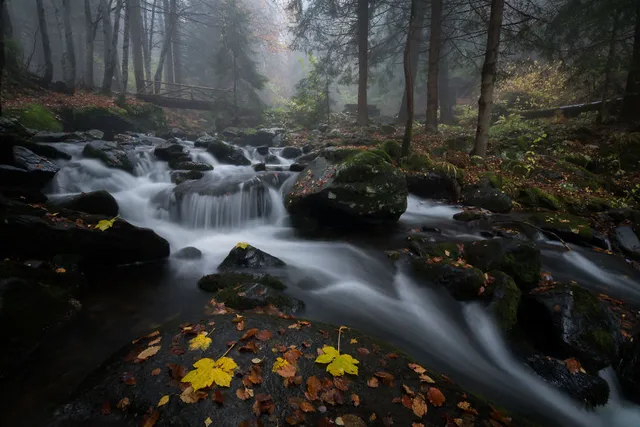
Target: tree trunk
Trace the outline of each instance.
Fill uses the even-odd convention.
[[[449,85],[449,69],[447,56],[441,54],[439,70],[439,78],[438,83],[439,89],[440,119],[440,123],[449,125],[453,123],[453,113],[454,101],[451,95]]]
[[[424,24],[424,20],[426,13],[426,0],[417,0],[417,7],[415,17],[415,24],[416,30],[413,37],[410,42],[411,44],[410,48],[411,62],[411,73],[412,91],[414,90],[418,66],[419,63],[420,49],[423,39],[423,34],[422,27]],[[407,106],[406,91],[404,91],[398,115],[398,123],[404,123],[407,118]]]
[[[2,31],[5,39],[10,39],[14,37],[14,33],[13,26],[10,14],[8,8],[7,3],[3,1],[1,6],[2,12],[1,10],[2,16]]]
[[[53,68],[52,55],[49,35],[47,25],[45,12],[42,0],[36,0],[37,11],[43,47],[43,51],[45,66],[45,73],[41,82],[46,85],[50,84],[53,78]]]
[[[425,127],[426,133],[436,133],[438,122],[438,93],[439,87],[438,82],[441,40],[442,16],[442,0],[433,0],[431,10],[430,34],[428,67],[427,86],[427,105]]]
[[[238,124],[237,123],[239,112],[237,84],[238,83],[237,56],[234,50],[233,55],[233,82],[234,104],[234,123]]]
[[[155,75],[154,79],[155,85],[155,93],[159,92],[161,87],[162,75],[165,62],[167,58],[167,54],[170,48],[171,44],[169,38],[165,38],[161,52],[157,69]]]
[[[367,82],[368,80],[368,42],[369,20],[369,8],[367,0],[358,0],[358,40],[359,62],[358,106],[358,116],[357,123],[361,126],[366,126],[368,122]]]
[[[113,75],[115,75],[115,79],[114,83],[117,91],[121,90],[122,75],[120,65],[118,51],[118,44],[119,40],[121,15],[123,7],[124,0],[117,0],[117,3],[115,13],[114,27],[112,33],[112,56],[113,54],[112,63],[114,68],[113,71]]]
[[[163,0],[165,11],[164,17],[165,21],[165,37],[166,39],[165,44],[168,40],[168,49],[166,53],[167,57],[165,61],[165,81],[168,83],[174,83],[175,81],[174,68],[173,49],[173,31],[175,24],[171,15],[170,10],[171,7],[168,0]]]
[[[133,46],[133,60],[134,74],[136,82],[136,89],[139,93],[145,88],[145,70],[143,62],[143,45],[147,43],[142,36],[141,9],[141,5],[140,0],[130,0],[130,18],[131,42]],[[151,79],[149,70],[147,81]]]
[[[2,84],[5,65],[5,22],[4,15],[7,13],[5,0],[0,0],[0,26],[3,28],[0,28],[0,94],[2,93]],[[1,159],[5,157],[4,154],[7,150],[8,144],[1,144],[3,147],[2,153],[0,155]],[[0,116],[2,114],[2,99],[0,95]]]
[[[636,118],[640,109],[640,2],[636,9],[636,18],[632,57],[629,68],[623,104],[623,117],[630,119]]]
[[[146,75],[147,80],[151,80],[152,69],[151,68],[151,58],[153,51],[153,44],[155,27],[157,4],[158,0],[154,0],[152,7],[150,28],[148,36],[148,46],[146,42],[144,51],[143,49],[144,56],[144,60]]]
[[[112,29],[110,7],[106,0],[101,0],[102,20],[104,53],[103,54],[103,62],[104,68],[103,79],[101,89],[104,93],[110,92],[114,70],[112,47]]]
[[[173,59],[174,77],[175,83],[181,84],[183,83],[182,60],[180,49],[181,45],[180,34],[179,35],[180,28],[180,24],[177,9],[177,0],[171,0],[171,14],[172,22],[174,23],[172,33],[172,49]]]
[[[412,0],[411,5],[410,19],[407,40],[404,51],[404,59],[405,95],[407,116],[406,114],[405,130],[403,139],[401,156],[405,157],[409,155],[411,145],[413,125],[414,105],[414,90],[413,77],[411,68],[412,60],[411,56],[412,50],[412,42],[415,38],[415,34],[419,31],[417,15],[418,13],[418,7],[417,2],[422,0]]]
[[[71,20],[71,9],[70,0],[62,0],[63,8],[63,15],[65,31],[65,37],[67,56],[69,67],[69,72],[67,84],[71,94],[75,93],[76,77],[76,62],[75,49],[73,37],[73,32]]]
[[[608,117],[608,108],[607,103],[609,88],[611,83],[615,56],[615,51],[619,17],[618,11],[614,11],[614,15],[611,19],[612,23],[611,30],[611,35],[608,53],[605,65],[605,73],[602,91],[602,103],[596,121],[598,123],[602,123],[602,121]]]
[[[488,142],[488,133],[491,117],[491,113],[493,101],[493,95],[496,77],[497,57],[498,59],[500,37],[504,7],[504,0],[492,0],[491,5],[491,12],[488,33],[487,44],[481,80],[481,94],[478,102],[479,106],[478,120],[474,150],[475,154],[482,157],[486,157]]]
[[[125,0],[124,32],[123,39],[122,66],[122,92],[126,93],[128,88],[129,66],[129,58],[130,36],[130,27],[131,5],[131,0]]]

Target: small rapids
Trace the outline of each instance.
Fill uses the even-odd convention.
[[[382,252],[367,245],[330,240],[308,240],[300,238],[289,225],[282,196],[296,175],[288,172],[268,172],[270,179],[258,178],[252,168],[221,165],[204,150],[190,147],[192,159],[215,166],[202,180],[220,188],[209,193],[194,185],[193,191],[178,191],[171,180],[171,172],[166,163],[154,160],[151,147],[137,148],[136,176],[106,167],[101,162],[81,157],[82,144],[55,144],[74,157],[68,161],[59,161],[62,168],[54,181],[51,197],[57,197],[98,190],[109,190],[119,203],[122,217],[136,225],[151,228],[169,241],[173,252],[189,245],[202,250],[203,258],[198,260],[171,260],[173,299],[187,298],[198,291],[195,283],[201,275],[212,273],[236,243],[245,241],[285,261],[290,267],[288,292],[307,303],[306,318],[350,325],[397,345],[424,363],[445,372],[458,382],[491,398],[497,399],[524,413],[553,425],[595,427],[627,427],[640,425],[640,409],[621,399],[612,370],[601,372],[611,385],[612,395],[609,404],[594,411],[586,411],[573,401],[541,380],[512,355],[489,314],[480,305],[458,303],[437,289],[418,284],[403,271],[398,271]],[[544,267],[559,278],[579,281],[587,286],[640,302],[640,283],[619,272],[624,265],[602,265],[606,256],[577,249],[566,253],[555,245],[546,242],[543,246]],[[459,239],[480,239],[452,221],[456,208],[411,197],[400,227],[424,226],[440,229],[442,236]],[[265,158],[249,148],[244,154],[255,163],[264,162]],[[179,305],[165,302],[167,306],[158,308],[166,315],[173,315]],[[292,162],[279,156],[276,148],[271,153],[283,166]]]

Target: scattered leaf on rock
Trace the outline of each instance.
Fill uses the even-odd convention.
[[[429,401],[433,406],[438,407],[442,406],[446,400],[444,395],[443,394],[439,389],[434,387],[430,387],[427,393],[427,397]]]
[[[570,373],[575,374],[579,372],[585,373],[586,372],[583,368],[578,360],[574,358],[569,358],[571,359],[566,359],[564,362],[566,366]]]
[[[271,396],[266,394],[257,394],[255,400],[253,407],[253,411],[256,416],[260,416],[262,414],[267,414],[271,415],[275,409],[275,404]]]
[[[158,420],[160,415],[158,411],[153,411],[153,412],[144,416],[142,422],[141,427],[151,427],[155,426],[155,425]]]
[[[421,382],[430,383],[430,384],[434,384],[435,382],[432,378],[425,374],[421,374],[419,378]]]
[[[427,410],[427,405],[425,401],[421,395],[419,395],[413,399],[412,408],[414,415],[415,415],[420,418],[424,417],[425,414],[426,416]]]
[[[127,408],[130,404],[130,399],[127,397],[125,397],[121,399],[116,405],[117,408],[123,411],[126,411]]]
[[[169,401],[169,399],[170,399],[168,395],[164,395],[166,396],[162,396],[157,405],[159,407],[166,405]]]
[[[209,417],[204,421],[205,427],[208,427],[213,423],[210,417]]]
[[[193,351],[196,350],[204,350],[208,349],[212,342],[212,339],[208,337],[206,332],[200,332],[197,336],[189,341],[189,350]]]
[[[216,361],[209,358],[203,358],[194,363],[195,370],[190,371],[181,381],[191,383],[192,387],[196,390],[211,386],[213,384],[224,387],[230,387],[233,373],[237,369],[237,365],[233,359],[228,357],[222,357]]]
[[[206,392],[198,390],[194,390],[192,386],[189,386],[181,393],[180,398],[183,402],[188,404],[195,403],[199,401],[208,397],[208,395]]]
[[[358,360],[347,354],[341,354],[334,347],[326,346],[322,349],[323,354],[318,356],[314,362],[324,364],[328,363],[326,370],[334,376],[343,376],[345,373],[354,375],[358,375],[358,367],[356,366],[359,362]]]
[[[354,406],[354,407],[358,407],[360,404],[360,398],[357,394],[353,393],[352,395],[351,393],[351,400]]]
[[[152,376],[156,376],[160,374],[161,373],[161,369],[159,368],[157,368],[153,370],[152,369],[151,374]]]
[[[466,401],[465,401],[457,403],[457,406],[464,411],[475,415],[478,415],[478,411],[473,408],[472,407],[470,403]]]
[[[137,355],[137,359],[141,361],[147,360],[150,357],[156,354],[157,354],[161,347],[159,346],[153,346],[147,348]]]
[[[246,388],[240,388],[236,390],[236,396],[241,400],[246,400],[254,396],[254,394],[253,390],[245,387]]]
[[[267,341],[271,339],[273,335],[273,334],[271,331],[267,330],[262,330],[257,333],[256,334],[256,338],[261,341]]]
[[[409,363],[408,365],[410,369],[419,374],[424,374],[426,371],[426,369],[419,365],[414,363]]]
[[[285,378],[293,377],[296,375],[297,369],[295,366],[291,364],[286,360],[282,358],[278,357],[275,362],[273,366],[272,371]]]
[[[379,381],[377,378],[373,377],[367,381],[367,385],[372,388],[376,388],[379,387]]]
[[[257,328],[253,328],[248,330],[247,331],[240,339],[241,341],[245,341],[248,340],[256,335],[259,331]]]
[[[315,412],[315,409],[312,404],[306,401],[304,401],[300,403],[300,409],[304,412],[308,413],[313,412]]]

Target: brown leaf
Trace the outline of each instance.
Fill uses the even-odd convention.
[[[361,347],[356,350],[359,355],[365,356],[370,354],[370,352],[367,348]]]
[[[472,408],[470,403],[466,401],[465,401],[457,403],[457,407],[459,408],[466,412],[476,415],[478,415],[478,411],[473,408]]]
[[[158,411],[154,411],[150,414],[146,414],[143,418],[142,422],[141,427],[151,427],[155,426],[155,425],[158,420],[160,415]]]
[[[111,405],[109,401],[105,401],[101,407],[100,411],[102,415],[106,415],[104,416],[110,415],[111,411]]]
[[[391,374],[383,371],[379,371],[374,373],[374,375],[382,380],[383,384],[392,387],[395,385],[394,376]]]
[[[295,377],[290,377],[284,378],[284,382],[283,382],[285,387],[288,387],[292,385],[300,385],[302,382],[302,376],[293,376]]]
[[[367,385],[372,388],[376,388],[379,387],[379,381],[377,378],[373,377],[367,381]]]
[[[298,425],[303,424],[305,420],[305,416],[303,412],[298,409],[294,411],[290,415],[286,417],[286,421],[288,425]]]
[[[239,348],[239,352],[248,352],[257,353],[258,351],[259,350],[255,341],[251,341],[244,346]]]
[[[491,411],[490,416],[495,420],[505,425],[511,425],[512,419],[513,418],[509,417],[502,412],[492,407],[491,406]]]
[[[273,334],[271,331],[267,330],[261,330],[256,334],[256,338],[261,341],[267,341],[271,339],[273,335]]]
[[[315,412],[315,409],[312,404],[306,401],[304,401],[300,403],[300,409],[304,412],[308,413],[313,412]]]
[[[422,396],[418,395],[417,397],[413,399],[412,409],[414,414],[415,415],[420,418],[424,417],[425,414],[426,416],[427,410],[427,405]]]
[[[219,389],[217,389],[213,394],[212,399],[214,402],[221,405],[224,401],[224,397]]]
[[[261,367],[257,365],[252,365],[250,369],[250,371],[248,375],[248,380],[251,384],[255,385],[260,384],[263,382],[262,371]]]
[[[351,396],[351,400],[354,406],[354,407],[358,407],[360,404],[360,399],[358,395],[354,393],[352,393]]]
[[[244,320],[242,320],[236,324],[236,329],[239,331],[243,331],[245,327],[245,323]]]
[[[359,417],[353,414],[345,414],[340,417],[342,420],[343,426],[348,427],[366,427],[366,423]]]
[[[266,394],[257,394],[255,400],[253,407],[253,411],[255,415],[259,417],[262,414],[269,414],[269,415],[273,413],[275,409],[275,404],[271,396]]]
[[[119,401],[118,402],[116,406],[119,409],[125,412],[130,404],[130,400],[128,397],[124,397]]]
[[[136,380],[132,373],[128,372],[124,372],[121,376],[121,381],[128,385],[134,385],[136,384]]]
[[[257,334],[259,330],[257,328],[253,328],[248,330],[247,331],[240,339],[241,341],[245,341],[253,337]]]
[[[204,399],[208,397],[208,393],[204,391],[200,390],[194,391],[193,387],[189,386],[181,393],[180,398],[184,403],[195,403],[200,400]]]
[[[159,368],[157,368],[153,370],[152,369],[151,374],[152,376],[156,376],[160,374],[161,373],[161,369]]]
[[[564,362],[566,366],[570,373],[575,374],[579,372],[584,372],[584,370],[578,360],[574,358],[569,358],[571,359],[566,359]]]
[[[159,344],[161,341],[162,337],[158,337],[158,338],[148,343],[148,346],[153,346]]]
[[[177,364],[172,364],[167,364],[167,366],[170,370],[171,372],[171,378],[178,381],[181,381],[184,376],[186,376],[186,370],[184,366]]]
[[[427,397],[429,401],[433,406],[438,407],[442,406],[446,400],[444,395],[443,394],[438,388],[434,387],[430,387],[430,388],[427,393]]]
[[[291,364],[295,364],[297,361],[303,354],[302,352],[296,349],[289,349],[283,356],[283,358],[289,362]]]
[[[421,423],[412,423],[412,427],[425,427],[425,425]]]
[[[405,394],[403,394],[401,399],[401,403],[407,408],[410,409],[412,409],[413,403],[413,399],[409,396]]]
[[[245,387],[246,388],[240,388],[236,390],[236,396],[241,400],[246,400],[254,396],[254,394],[253,390]]]
[[[436,382],[432,379],[432,378],[425,374],[421,374],[419,378],[421,382],[424,382],[432,384]]]
[[[403,384],[402,387],[406,394],[412,397],[415,396],[415,392],[409,387],[407,385]]]
[[[146,349],[138,354],[137,357],[136,362],[140,361],[144,361],[156,354],[157,354],[161,347],[159,346],[151,346]]]
[[[318,393],[321,388],[321,382],[316,376],[312,376],[307,379],[306,385],[307,383],[307,391],[306,395],[307,399],[312,401],[318,399]]]
[[[297,369],[295,365],[287,364],[277,369],[276,373],[285,378],[293,377],[297,374]]]
[[[349,388],[349,381],[347,378],[343,377],[334,377],[333,382],[336,388],[343,391],[347,391]]]

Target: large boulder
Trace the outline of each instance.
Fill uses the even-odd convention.
[[[317,158],[322,157],[328,161],[334,163],[341,162],[363,151],[361,148],[349,147],[335,147],[327,147],[309,152],[298,158],[297,161],[301,163],[309,163]]]
[[[363,152],[335,166],[322,157],[314,160],[298,178],[294,186],[285,199],[285,205],[295,222],[301,225],[321,225],[342,226],[370,224],[382,224],[396,222],[406,209],[408,192],[404,175],[384,158],[373,152]]]
[[[219,140],[215,137],[210,135],[205,135],[200,137],[194,142],[194,146],[200,148],[206,148],[212,143],[217,141]]]
[[[526,221],[544,231],[552,238],[560,238],[567,242],[585,245],[594,245],[607,248],[607,243],[597,235],[591,226],[588,219],[583,218],[563,213],[547,212],[533,213],[526,217]]]
[[[181,144],[175,143],[166,143],[157,146],[154,150],[154,154],[159,160],[168,161],[183,158],[187,153],[186,149]]]
[[[424,172],[410,171],[406,173],[406,179],[409,193],[413,194],[419,197],[433,199],[441,199],[453,202],[457,201],[460,197],[461,193],[461,186],[455,178],[444,173],[434,172]]]
[[[281,154],[282,157],[288,159],[295,159],[303,154],[302,149],[301,149],[297,147],[286,147],[282,149]]]
[[[412,264],[414,272],[419,279],[427,282],[436,284],[443,287],[457,300],[463,301],[476,300],[482,293],[481,289],[483,288],[486,280],[484,273],[476,268],[466,268],[463,266],[459,266],[449,260],[444,260],[439,257],[434,260],[430,259],[425,260],[421,259],[414,260]]]
[[[473,188],[468,190],[464,193],[463,202],[465,205],[474,206],[489,210],[498,213],[506,213],[511,211],[513,204],[512,200],[508,196],[498,189],[482,187],[483,188]]]
[[[240,148],[230,145],[221,141],[214,141],[207,146],[207,151],[215,157],[220,163],[241,166],[247,166],[251,164],[250,160],[246,158],[243,152]]]
[[[618,226],[614,231],[614,235],[615,243],[620,249],[623,252],[632,258],[640,261],[640,240],[636,234],[631,226]]]
[[[626,396],[635,402],[640,404],[640,333],[637,333],[622,347],[620,360],[618,364],[614,366],[621,386]]]
[[[65,198],[56,200],[52,200],[52,203],[63,208],[83,212],[88,214],[101,215],[112,217],[118,216],[119,211],[119,207],[115,198],[109,193],[106,191],[103,190],[99,191],[84,193],[69,198]]]
[[[170,176],[173,183],[178,185],[190,180],[196,180],[200,179],[204,177],[204,172],[195,170],[191,170],[189,171],[177,171],[171,172]]]
[[[488,275],[484,290],[486,304],[488,309],[493,315],[497,323],[503,330],[508,331],[512,329],[517,323],[518,309],[521,298],[521,292],[512,277],[500,271],[490,271]]]
[[[200,162],[186,161],[170,161],[169,164],[170,167],[175,170],[191,171],[195,171],[204,172],[211,171],[215,168],[213,166],[207,163]]]
[[[55,175],[59,170],[58,166],[46,159],[21,146],[14,146],[12,150],[13,154],[13,158],[12,165],[0,165],[0,182],[5,186],[15,186],[37,188],[42,188],[53,179]]]
[[[172,257],[176,259],[187,260],[193,260],[202,258],[203,254],[200,250],[194,247],[189,246],[183,248],[176,252],[172,254]]]
[[[59,254],[79,255],[84,269],[106,268],[113,266],[161,260],[169,255],[169,243],[151,230],[136,227],[121,219],[114,221],[113,226],[103,232],[95,227],[100,220],[111,219],[104,216],[87,215],[64,209],[56,209],[51,212],[44,208],[4,199],[0,199],[0,257],[40,257],[49,258]]]
[[[12,164],[13,160],[13,152],[12,150],[13,146],[19,143],[23,143],[30,140],[32,133],[15,119],[4,117],[0,117],[0,164]]]
[[[135,169],[134,164],[135,156],[132,152],[123,148],[114,142],[98,141],[93,141],[86,144],[83,150],[83,155],[87,157],[99,160],[109,167],[123,170],[133,174]]]
[[[525,360],[526,365],[542,378],[545,382],[571,396],[583,404],[588,407],[593,407],[606,404],[608,402],[610,391],[608,384],[604,379],[596,375],[591,375],[585,372],[575,371],[573,365],[571,371],[567,368],[567,363],[571,363],[570,360],[564,361],[540,355],[532,355]]]
[[[242,269],[260,269],[279,268],[287,265],[281,260],[259,249],[254,247],[247,243],[238,243],[230,252],[218,267],[218,270],[224,271]]]
[[[255,147],[262,146],[266,146],[270,147],[279,146],[282,140],[282,135],[284,134],[285,130],[281,128],[264,128],[256,131],[248,129],[245,129],[242,136],[237,141],[238,144],[242,146],[251,146]]]
[[[551,287],[540,288],[531,292],[523,301],[519,314],[519,320],[528,338],[536,348],[545,353],[562,359],[576,357],[588,371],[599,370],[617,361],[621,339],[619,322],[604,303],[587,290],[574,285],[558,285]]]
[[[484,271],[499,270],[504,272],[511,276],[522,290],[527,291],[536,287],[540,278],[541,262],[540,251],[535,243],[517,239],[499,238],[479,241],[465,245],[465,256],[468,263]]]

